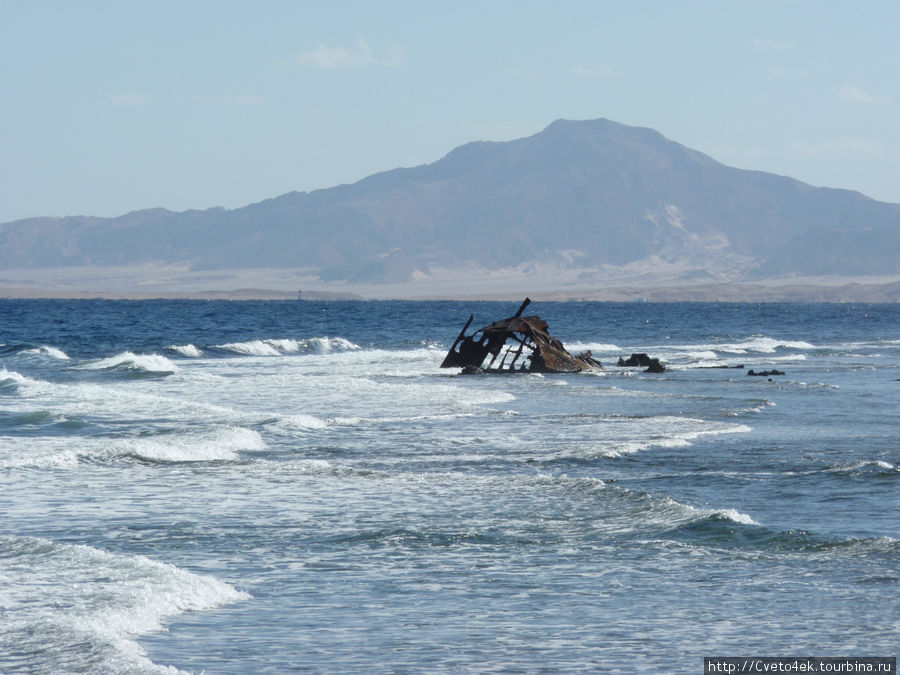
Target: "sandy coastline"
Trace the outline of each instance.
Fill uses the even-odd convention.
[[[891,303],[900,302],[900,282],[878,284],[848,283],[835,285],[823,284],[784,284],[778,285],[737,283],[692,285],[642,286],[637,285],[561,290],[541,290],[540,284],[522,283],[521,290],[486,290],[479,292],[472,289],[422,289],[413,284],[402,287],[331,288],[299,291],[259,288],[192,290],[123,291],[46,288],[30,286],[0,286],[0,298],[15,299],[98,299],[121,300],[174,299],[207,300],[304,300],[377,299],[386,300],[518,300],[527,295],[538,301],[678,302],[816,302],[839,303],[846,302]]]

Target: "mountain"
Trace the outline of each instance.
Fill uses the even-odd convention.
[[[600,120],[554,122],[536,135],[508,142],[474,142],[459,147],[432,164],[383,172],[354,183],[311,192],[293,192],[241,208],[177,212],[160,209],[142,210],[111,219],[89,217],[33,218],[0,225],[0,268],[7,271],[39,268],[132,266],[151,263],[177,265],[196,272],[258,268],[297,268],[323,283],[376,284],[401,283],[437,275],[489,276],[504,270],[524,278],[551,273],[586,284],[596,283],[619,270],[632,269],[659,281],[663,269],[670,279],[751,280],[790,276],[900,275],[900,205],[877,202],[856,192],[813,187],[788,177],[733,168],[667,139],[656,131]]]

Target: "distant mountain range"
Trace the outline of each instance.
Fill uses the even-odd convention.
[[[309,192],[293,192],[241,208],[178,212],[161,209],[142,210],[111,219],[92,217],[32,218],[0,225],[0,269],[8,270],[126,266],[149,264],[179,265],[194,272],[270,268],[296,268],[323,284],[399,284],[455,275],[476,278],[504,273],[525,279],[550,278],[590,287],[626,270],[650,283],[683,282],[758,281],[781,276],[900,276],[900,205],[878,202],[853,191],[813,187],[788,177],[733,168],[667,139],[656,131],[601,120],[555,122],[534,136],[507,142],[475,142],[463,145],[432,164],[377,173],[354,184]]]

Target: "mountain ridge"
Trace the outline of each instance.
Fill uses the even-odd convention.
[[[321,284],[403,284],[448,274],[482,275],[487,280],[503,272],[536,282],[547,269],[569,271],[572,283],[600,284],[636,265],[669,270],[654,281],[699,279],[727,282],[798,276],[900,275],[900,205],[877,202],[855,191],[814,187],[789,177],[731,167],[669,139],[653,129],[602,120],[558,120],[532,136],[510,141],[474,141],[455,148],[433,163],[378,172],[356,182],[308,192],[290,192],[235,209],[215,208],[175,212],[160,208],[135,211],[111,219],[86,216],[26,219],[0,225],[0,268],[7,271],[46,268],[158,264],[181,265],[198,272],[259,268],[302,269]]]

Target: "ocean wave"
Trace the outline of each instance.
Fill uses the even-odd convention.
[[[863,460],[849,464],[832,466],[823,471],[830,473],[855,476],[868,475],[884,476],[891,475],[900,475],[900,466],[895,465],[883,460]]]
[[[805,350],[815,349],[815,346],[806,341],[787,340],[762,336],[755,336],[738,343],[719,345],[718,350],[734,353],[745,353],[749,352],[770,353],[774,353],[780,348],[786,349]]]
[[[5,366],[0,369],[0,392],[4,389],[16,390],[19,385],[34,384],[38,381],[14,371],[7,370]]]
[[[38,469],[72,467],[78,464],[80,457],[80,453],[73,448],[71,438],[61,437],[57,438],[49,437],[43,437],[23,439],[19,437],[0,438],[0,469]]]
[[[117,440],[111,448],[113,455],[129,457],[144,461],[165,463],[180,462],[232,461],[237,459],[239,451],[259,451],[267,447],[259,432],[241,427],[229,427],[203,433],[183,434],[163,434],[148,438],[140,438]]]
[[[0,468],[6,469],[47,468],[74,468],[83,463],[107,463],[126,460],[155,464],[234,461],[239,459],[239,453],[264,450],[268,447],[258,431],[241,427],[226,427],[209,431],[188,433],[162,433],[134,438],[97,438],[88,443],[73,445],[72,438],[47,436],[26,438],[17,438],[17,443],[3,443],[0,436]]]
[[[321,354],[361,350],[359,346],[343,338],[318,337],[304,340],[284,339],[264,339],[215,345],[215,348],[242,355],[259,356],[278,356],[286,354]]]
[[[700,351],[687,352],[686,355],[688,359],[701,362],[717,362],[719,358],[717,352],[710,350],[698,350]]]
[[[436,412],[431,414],[412,415],[402,416],[386,416],[382,417],[370,416],[366,417],[356,416],[346,416],[330,418],[327,422],[320,420],[321,426],[327,426],[331,424],[342,426],[356,427],[371,424],[400,424],[414,422],[442,420],[452,420],[474,416],[474,413],[468,412],[448,412],[446,413]]]
[[[742,525],[755,526],[762,526],[749,515],[732,508],[717,509],[713,508],[703,508],[679,502],[669,497],[664,497],[663,502],[675,511],[675,520],[679,520],[682,526],[690,526],[703,521],[726,521]]]
[[[113,554],[87,545],[58,543],[43,538],[0,535],[0,572],[6,582],[0,596],[6,624],[0,635],[0,653],[13,662],[27,663],[29,668],[46,672],[129,671],[174,672],[152,663],[136,641],[138,637],[163,630],[166,619],[192,611],[203,611],[251,599],[249,594],[213,577],[195,574],[175,566],[138,555]]]
[[[193,344],[188,344],[186,345],[171,345],[165,348],[166,350],[185,357],[197,358],[202,356],[203,352]]]
[[[68,430],[82,428],[88,425],[81,417],[67,415],[57,411],[41,410],[37,410],[16,414],[8,414],[0,413],[0,427],[44,427],[51,426],[64,428]]]
[[[26,354],[33,354],[49,356],[50,357],[61,360],[69,360],[70,358],[67,354],[58,348],[47,345],[43,345],[37,348],[23,350],[21,353]]]
[[[797,352],[816,349],[814,345],[804,341],[778,339],[762,336],[756,336],[737,342],[684,344],[678,345],[661,345],[657,347],[648,347],[645,351],[664,360],[676,362],[680,361],[698,365],[718,365],[724,362],[729,363],[736,360],[736,357],[744,357],[738,364],[749,358],[753,363],[765,355],[765,362],[776,360],[792,361],[806,359],[806,355]],[[792,349],[794,353],[776,356],[769,356],[777,353],[779,349]]]
[[[306,414],[287,415],[283,419],[279,420],[281,424],[306,429],[322,429],[329,426],[329,422],[314,416]]]
[[[662,538],[670,539],[705,548],[716,548],[777,553],[792,553],[813,555],[867,557],[873,555],[885,555],[892,558],[900,552],[900,541],[890,537],[848,538],[831,537],[801,529],[779,530],[755,523],[744,522],[723,512],[714,512],[662,533]]]
[[[79,367],[86,370],[114,371],[121,372],[132,372],[154,374],[170,374],[178,371],[179,367],[164,356],[155,354],[136,354],[129,351],[125,351],[110,357],[92,361]]]
[[[750,433],[752,428],[744,424],[737,424],[705,421],[700,419],[669,416],[661,416],[640,419],[628,418],[611,418],[606,421],[608,428],[595,431],[595,435],[609,435],[608,439],[587,441],[545,456],[544,460],[554,460],[562,458],[591,458],[600,457],[615,458],[640,452],[654,447],[670,449],[688,447],[701,437],[738,433]]]

